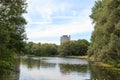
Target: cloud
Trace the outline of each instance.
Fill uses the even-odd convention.
[[[26,26],[26,30],[27,36],[29,39],[29,41],[33,41],[32,40],[36,42],[40,41],[43,42],[47,42],[46,38],[53,38],[53,40],[48,41],[51,42],[59,42],[54,40],[55,37],[61,37],[59,36],[67,34],[70,35],[79,34],[88,32],[92,32],[93,28],[93,24],[92,26],[91,21],[89,17],[89,16],[91,13],[91,4],[87,6],[87,5],[84,4],[88,1],[79,0],[81,1],[75,0],[42,0],[27,0],[28,6],[29,7],[27,9],[28,13],[24,15],[28,23]],[[92,0],[88,0],[89,3]]]
[[[85,22],[83,21],[82,23],[82,21],[78,23],[78,22],[73,21],[72,23],[62,24],[57,25],[59,24],[54,24],[44,25],[47,26],[47,29],[43,30],[41,28],[42,26],[41,24],[41,27],[37,27],[33,29],[30,29],[27,31],[29,39],[30,38],[35,38],[39,37],[37,38],[42,37],[53,37],[60,36],[66,34],[74,34],[79,33],[88,32],[93,30],[91,23],[91,21],[90,20],[86,21]]]
[[[45,22],[43,23],[47,22],[51,22],[52,16],[55,14],[53,13],[57,13],[59,16],[59,13],[64,14],[66,14],[63,12],[66,12],[64,11],[68,9],[68,11],[71,7],[71,4],[67,2],[56,2],[60,0],[27,0],[28,5],[28,9],[26,10],[31,14],[28,16],[27,17],[31,18],[36,17],[42,19],[42,22]]]
[[[52,18],[56,18],[59,19],[57,18],[67,19],[65,18],[70,19],[70,22],[69,23],[59,24],[53,24],[49,22],[32,22],[30,23],[35,24],[38,26],[34,27],[34,29],[29,29],[27,30],[28,36],[28,38],[37,38],[42,37],[40,38],[47,37],[55,37],[60,36],[66,34],[70,34],[83,33],[88,32],[93,30],[93,24],[92,26],[91,21],[88,15],[89,13],[90,15],[90,11],[87,9],[88,10],[84,10],[80,12],[79,16],[56,16]],[[44,30],[40,27],[42,27],[45,26],[44,29]]]

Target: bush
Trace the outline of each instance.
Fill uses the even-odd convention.
[[[0,61],[0,75],[5,75],[10,74],[11,63],[3,61]]]

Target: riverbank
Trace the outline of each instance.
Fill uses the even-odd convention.
[[[73,58],[84,59],[88,59],[88,56],[66,56],[66,58]]]
[[[90,61],[95,65],[101,67],[105,69],[110,69],[108,70],[116,71],[120,72],[120,68],[115,67],[112,65],[99,61]],[[66,56],[66,58],[71,58],[84,59],[88,59],[88,56]]]
[[[115,67],[112,65],[106,64],[108,63],[100,62],[93,62],[94,65],[95,63],[95,65],[103,68],[106,69],[114,71],[120,72],[120,68]]]

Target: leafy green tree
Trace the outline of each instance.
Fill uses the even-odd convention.
[[[31,42],[27,42],[29,43],[26,43],[25,50],[24,54],[34,55],[34,53],[35,43]]]
[[[60,55],[60,56],[64,56],[73,55],[74,51],[74,41],[68,41],[66,42],[61,45],[60,46],[58,51]]]
[[[119,45],[120,41],[120,0],[97,0],[93,8],[92,9],[92,14],[89,16],[92,18],[95,25],[94,31],[93,31],[91,39],[91,44],[89,48],[88,53],[89,57],[93,60],[103,61],[105,62],[119,67],[120,65],[120,43]]]
[[[10,69],[12,64],[12,60],[14,56],[14,53],[19,53],[23,50],[24,44],[25,34],[24,26],[26,23],[26,22],[23,16],[21,15],[24,13],[26,13],[26,5],[25,0],[0,0],[0,74],[8,73]]]
[[[61,45],[60,46],[58,51],[61,56],[81,56],[86,55],[87,49],[88,51],[89,42],[88,41],[83,39],[84,40],[70,41],[66,42]]]
[[[57,45],[53,44],[49,44],[45,43],[47,44],[42,44],[41,49],[41,54],[44,56],[53,56],[57,55]]]
[[[49,44],[45,43],[45,44],[38,43],[28,42],[30,43],[26,43],[25,52],[24,54],[30,55],[41,56],[52,56],[57,55],[57,45],[53,44]]]
[[[88,51],[89,42],[87,40],[83,39],[84,40],[77,40],[75,43],[75,50],[74,55],[82,55],[80,56],[85,55],[86,55],[87,49]]]

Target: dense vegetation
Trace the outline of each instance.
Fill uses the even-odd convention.
[[[24,47],[22,46],[24,46],[24,42],[23,40],[25,39],[24,26],[26,23],[26,22],[23,16],[21,15],[26,12],[26,4],[24,0],[0,0],[0,75],[9,73],[12,65],[12,60],[14,56],[15,53],[20,53]]]
[[[93,22],[95,25],[94,31],[93,31],[91,39],[91,44],[88,51],[88,56],[89,54],[90,59],[94,60],[101,61],[111,64],[115,66],[120,67],[120,0],[97,0],[93,8],[92,9],[92,13],[90,17],[93,19]]]
[[[89,44],[90,43],[86,40],[79,40],[75,41],[70,41],[66,42],[59,46],[55,44],[50,44],[44,43],[46,44],[37,43],[39,44],[31,42],[27,43],[26,42],[25,52],[24,53],[28,55],[43,56],[57,56],[55,55],[59,56],[57,55],[62,56],[74,56],[72,55],[76,56],[80,56],[81,54],[81,56],[86,55],[86,54]]]
[[[54,56],[58,54],[57,51],[57,47],[59,47],[55,44],[46,44],[48,43],[42,44],[40,43],[36,44],[38,43],[28,42],[30,43],[26,43],[25,52],[24,53],[25,55],[29,55],[42,56]]]
[[[87,49],[88,51],[89,42],[88,41],[83,39],[84,40],[70,41],[66,42],[61,45],[58,50],[60,56],[81,56],[86,55]]]

